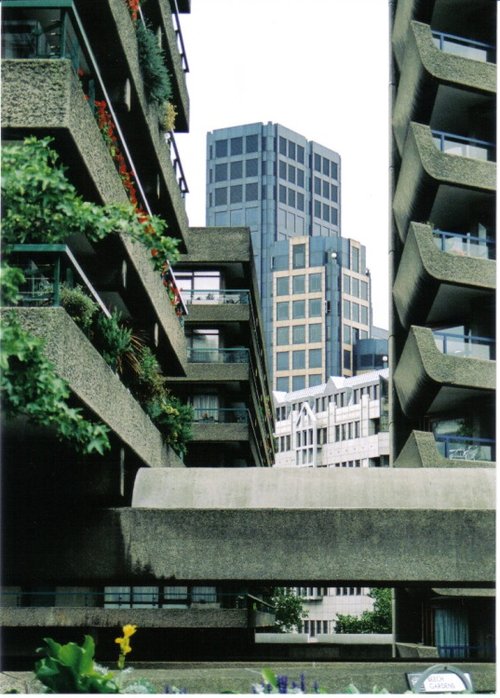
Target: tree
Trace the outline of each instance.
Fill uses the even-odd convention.
[[[390,633],[392,629],[392,598],[391,589],[387,588],[375,588],[370,591],[368,596],[374,600],[373,611],[364,611],[360,617],[349,615],[337,614],[335,631],[338,633]]]
[[[295,629],[299,631],[302,629],[303,619],[308,616],[308,612],[304,610],[302,598],[296,595],[291,588],[283,587],[273,589],[273,594],[270,601],[275,607],[275,626],[282,632],[291,631]]]

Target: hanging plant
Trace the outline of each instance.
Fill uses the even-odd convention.
[[[153,31],[147,26],[141,22],[138,22],[136,28],[139,61],[145,88],[147,100],[160,106],[171,99],[172,94],[171,79],[165,64],[165,59],[163,51],[158,43],[157,37]]]

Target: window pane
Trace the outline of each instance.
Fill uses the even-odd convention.
[[[291,189],[288,189],[288,205],[291,207],[295,207],[295,191]]]
[[[289,281],[288,277],[278,277],[276,281],[276,292],[278,296],[287,295],[289,294]]]
[[[246,184],[246,200],[247,202],[251,201],[255,201],[258,200],[258,183],[257,182],[253,183]]]
[[[338,181],[338,166],[336,163],[332,162],[331,163],[331,178],[333,179],[337,179]]]
[[[227,156],[228,152],[228,144],[227,140],[223,139],[225,140],[217,140],[215,144],[216,157],[223,157]]]
[[[215,167],[215,181],[217,182],[227,180],[227,163],[222,163],[220,164],[216,164]]]
[[[321,323],[309,324],[309,343],[321,342],[321,337],[322,335],[321,330]]]
[[[343,342],[347,344],[351,344],[351,327],[348,325],[344,325],[343,328]]]
[[[305,267],[305,244],[297,244],[293,246],[293,269],[301,268]]]
[[[320,196],[321,196],[321,182],[320,178],[316,177],[314,177],[314,193]]]
[[[227,205],[227,188],[225,187],[220,187],[215,189],[215,204],[216,206],[221,205]]]
[[[294,166],[290,165],[288,167],[288,181],[291,183],[295,184],[296,180],[296,169]]]
[[[286,204],[287,200],[287,191],[285,186],[281,185],[279,185],[279,199],[280,203]]]
[[[350,294],[350,285],[351,277],[348,275],[344,273],[343,278],[344,293]]]
[[[360,297],[364,300],[368,300],[368,283],[364,281],[360,281]]]
[[[292,334],[293,344],[301,344],[305,343],[305,325],[297,325],[292,327]]]
[[[287,167],[285,162],[281,160],[279,162],[279,177],[286,180],[287,176]]]
[[[301,390],[305,388],[305,376],[293,376],[292,379],[292,391]]]
[[[321,291],[322,281],[320,273],[314,273],[309,275],[309,292],[314,292]]]
[[[246,136],[246,152],[248,153],[253,152],[257,152],[258,148],[258,136],[257,134],[254,134]]]
[[[276,305],[277,310],[276,311],[276,319],[279,320],[288,320],[289,318],[289,303],[287,302],[278,302]]]
[[[289,388],[289,378],[287,377],[278,377],[276,380],[276,389],[279,391],[288,392]]]
[[[298,192],[297,193],[297,208],[302,211],[304,211],[304,196],[302,193]]]
[[[305,369],[305,350],[296,350],[292,352],[292,365],[293,369]]]
[[[238,203],[242,202],[243,191],[242,186],[243,185],[235,185],[230,187],[230,203]]]
[[[281,136],[279,138],[279,153],[286,156],[287,154],[287,142],[285,138]]]
[[[245,167],[246,175],[247,177],[256,176],[258,175],[258,162],[259,162],[257,158],[254,158],[246,160]]]
[[[297,173],[296,171],[297,177],[297,185],[301,187],[304,187],[304,171],[301,169],[297,168]]]
[[[338,211],[336,208],[332,207],[330,213],[330,221],[333,225],[337,225],[338,223]]]
[[[297,158],[298,162],[304,164],[304,152],[305,154],[304,147],[299,145],[297,147]]]
[[[243,174],[243,164],[241,160],[240,161],[236,161],[231,163],[230,165],[231,179],[238,179],[242,178]]]
[[[314,156],[314,169],[317,171],[321,171],[321,157],[320,155],[316,153]]]
[[[277,370],[285,370],[289,369],[289,352],[277,352],[276,357],[277,366]]]
[[[321,368],[322,364],[322,349],[309,349],[309,368]]]
[[[321,202],[318,200],[314,200],[314,216],[317,218],[321,218]]]
[[[319,385],[322,383],[322,378],[321,374],[316,374],[314,375],[310,375],[309,378],[309,387],[311,387]]]
[[[322,185],[323,191],[323,197],[329,199],[330,197],[330,186],[328,182],[327,181],[323,181]]]
[[[351,319],[350,310],[350,301],[344,299],[343,304],[343,314],[345,319]]]
[[[356,303],[352,302],[351,307],[351,319],[356,322],[359,322],[359,305]]]
[[[363,324],[368,324],[368,310],[367,306],[360,306],[360,322]]]
[[[292,301],[292,318],[295,319],[305,318],[305,300],[300,300],[298,301]]]
[[[309,317],[321,317],[322,300],[320,299],[310,299],[309,302]]]
[[[335,203],[339,202],[338,201],[338,187],[332,184],[331,187],[331,201]]]
[[[305,275],[297,275],[292,277],[292,288],[294,294],[300,294],[305,293]]]
[[[351,250],[351,269],[356,272],[359,272],[359,249],[356,247],[352,247]]]
[[[285,345],[289,344],[289,328],[287,327],[281,327],[277,328],[277,335],[276,333],[277,341],[277,345]]]
[[[322,217],[326,222],[330,222],[330,208],[328,205],[324,204],[323,205],[323,212]]]
[[[290,141],[288,143],[288,157],[291,159],[295,159],[296,155],[296,144]]]
[[[237,155],[241,155],[243,151],[243,138],[241,137],[237,137],[235,138],[231,138],[231,156]]]

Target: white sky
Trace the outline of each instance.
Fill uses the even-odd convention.
[[[205,179],[206,133],[214,129],[254,122],[277,122],[339,153],[342,161],[342,236],[360,240],[367,247],[367,265],[371,272],[374,324],[388,328],[388,226],[389,40],[388,0],[192,0],[191,14],[181,15],[181,24],[190,70],[187,78],[191,104],[190,133],[175,136],[190,191],[185,201],[191,226],[205,226]]]

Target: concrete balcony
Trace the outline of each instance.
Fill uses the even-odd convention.
[[[495,463],[491,461],[472,459],[468,459],[465,453],[464,458],[446,458],[438,449],[438,445],[432,432],[413,431],[394,463],[394,468],[495,468]]]
[[[394,384],[403,412],[410,418],[416,414],[429,414],[458,408],[471,398],[489,395],[495,390],[496,380],[496,362],[473,358],[443,354],[438,349],[432,330],[423,327],[411,326],[404,348],[394,373]]]
[[[15,312],[23,328],[42,338],[45,342],[44,353],[54,365],[58,375],[68,382],[71,390],[81,403],[91,410],[96,417],[107,425],[120,441],[131,449],[145,465],[152,467],[164,467],[170,465],[178,465],[178,457],[169,450],[165,444],[162,436],[138,403],[68,315],[63,308],[18,308]]]
[[[10,534],[3,551],[5,585],[32,584],[34,569],[38,584],[97,585],[150,584],[155,580],[176,584],[271,583],[279,585],[350,583],[362,586],[428,583],[435,587],[493,586],[495,579],[495,471],[471,468],[383,469],[195,469],[157,469],[155,478],[141,468],[136,481],[132,508],[94,510],[88,518],[72,510],[41,510],[35,519],[28,517],[10,524]]]
[[[469,112],[472,108],[479,109],[493,100],[496,93],[496,66],[491,63],[475,60],[443,51],[438,48],[428,25],[413,21],[409,24],[408,39],[403,67],[393,110],[393,128],[399,152],[402,153],[409,123],[413,121],[424,123],[431,123],[431,115],[435,112],[435,118],[439,118],[440,101],[454,101],[456,108],[456,114]],[[454,119],[458,116],[447,114],[447,119]],[[426,99],[422,99],[422,95],[426,95]]]
[[[467,306],[471,302],[492,297],[495,293],[496,281],[496,264],[494,260],[463,256],[439,250],[431,226],[411,222],[393,287],[393,296],[400,320],[403,326],[407,327],[411,324],[444,323],[452,319],[459,309]]]
[[[414,220],[429,220],[438,206],[451,202],[454,190],[473,190],[476,197],[492,194],[492,204],[496,187],[496,167],[495,163],[443,152],[437,148],[430,127],[422,124],[410,122],[403,152],[403,156],[393,202],[393,211],[400,239],[405,241],[410,222]]]

